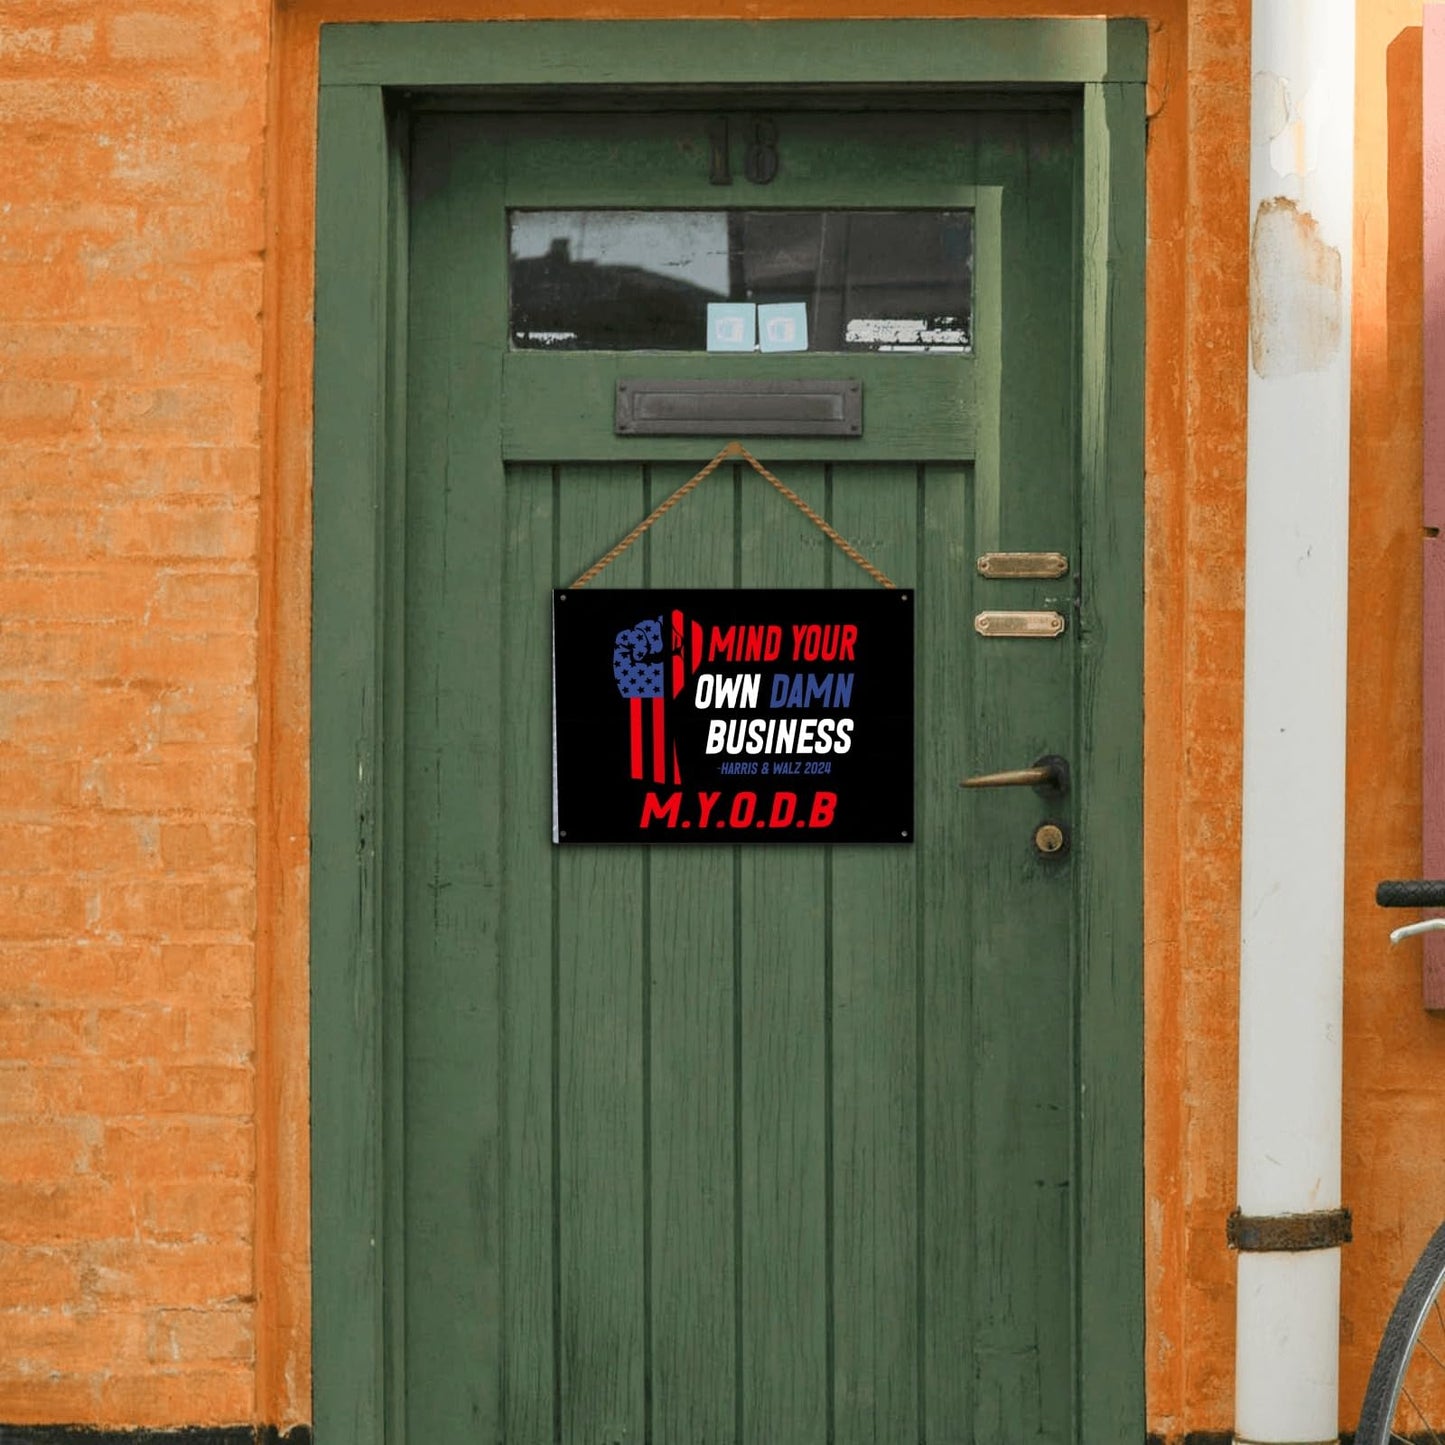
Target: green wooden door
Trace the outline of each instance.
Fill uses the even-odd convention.
[[[719,112],[418,115],[411,124],[403,575],[391,648],[404,690],[389,736],[400,750],[399,939],[385,1067],[392,1211],[386,1266],[397,1439],[573,1445],[847,1445],[1075,1438],[1081,1233],[1107,1233],[1109,1219],[1080,1219],[1078,856],[1039,856],[1034,829],[1048,818],[1070,825],[1072,803],[1023,788],[961,793],[960,778],[1060,754],[1079,764],[1081,708],[1090,705],[1078,605],[1090,583],[1081,553],[1077,110],[1069,105],[909,112],[790,108],[773,95],[762,109],[776,133],[777,175],[750,183],[744,154],[759,107],[732,113],[732,185],[720,186],[709,144]],[[625,376],[860,378],[866,390],[861,438],[744,438],[753,451],[917,600],[916,844],[890,847],[555,848],[551,842],[549,589],[568,583],[730,438],[614,436],[614,382]],[[747,355],[519,349],[508,309],[508,218],[526,210],[788,208],[956,208],[973,214],[971,352]],[[729,464],[592,586],[859,587],[874,585],[747,468]],[[977,558],[993,551],[1063,552],[1070,572],[1054,580],[980,576]],[[977,613],[1057,611],[1068,628],[1056,639],[982,637]]]

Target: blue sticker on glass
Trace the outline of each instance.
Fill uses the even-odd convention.
[[[707,351],[712,352],[750,352],[754,350],[756,338],[756,306],[750,303],[707,303]]]
[[[758,326],[761,350],[765,352],[807,351],[808,345],[807,309],[804,301],[790,303],[766,304],[758,306]]]

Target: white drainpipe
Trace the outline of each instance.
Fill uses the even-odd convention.
[[[1249,353],[1237,1205],[1245,1218],[1337,1211],[1340,1199],[1342,957],[1355,0],[1253,0]],[[1240,1252],[1238,1266],[1235,1432],[1241,1442],[1323,1442],[1338,1438],[1339,1247],[1294,1252]]]

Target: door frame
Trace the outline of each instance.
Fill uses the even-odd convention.
[[[324,25],[321,38],[316,238],[310,900],[313,1420],[321,1445],[401,1440],[399,1189],[400,1103],[384,1085],[400,1065],[400,921],[400,795],[402,566],[407,352],[407,131],[410,109],[457,91],[499,105],[606,101],[606,95],[806,87],[815,93],[874,86],[889,101],[1052,91],[1078,99],[1080,203],[1075,226],[1081,544],[1092,574],[1078,621],[1078,726],[1076,900],[1075,1326],[1075,1417],[1081,1442],[1144,1440],[1143,904],[1142,900],[1145,136],[1146,23],[1135,19],[875,21],[509,21]]]

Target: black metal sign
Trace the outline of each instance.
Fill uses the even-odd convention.
[[[554,595],[554,843],[911,843],[913,835],[913,597],[905,590],[605,590],[558,590]]]

